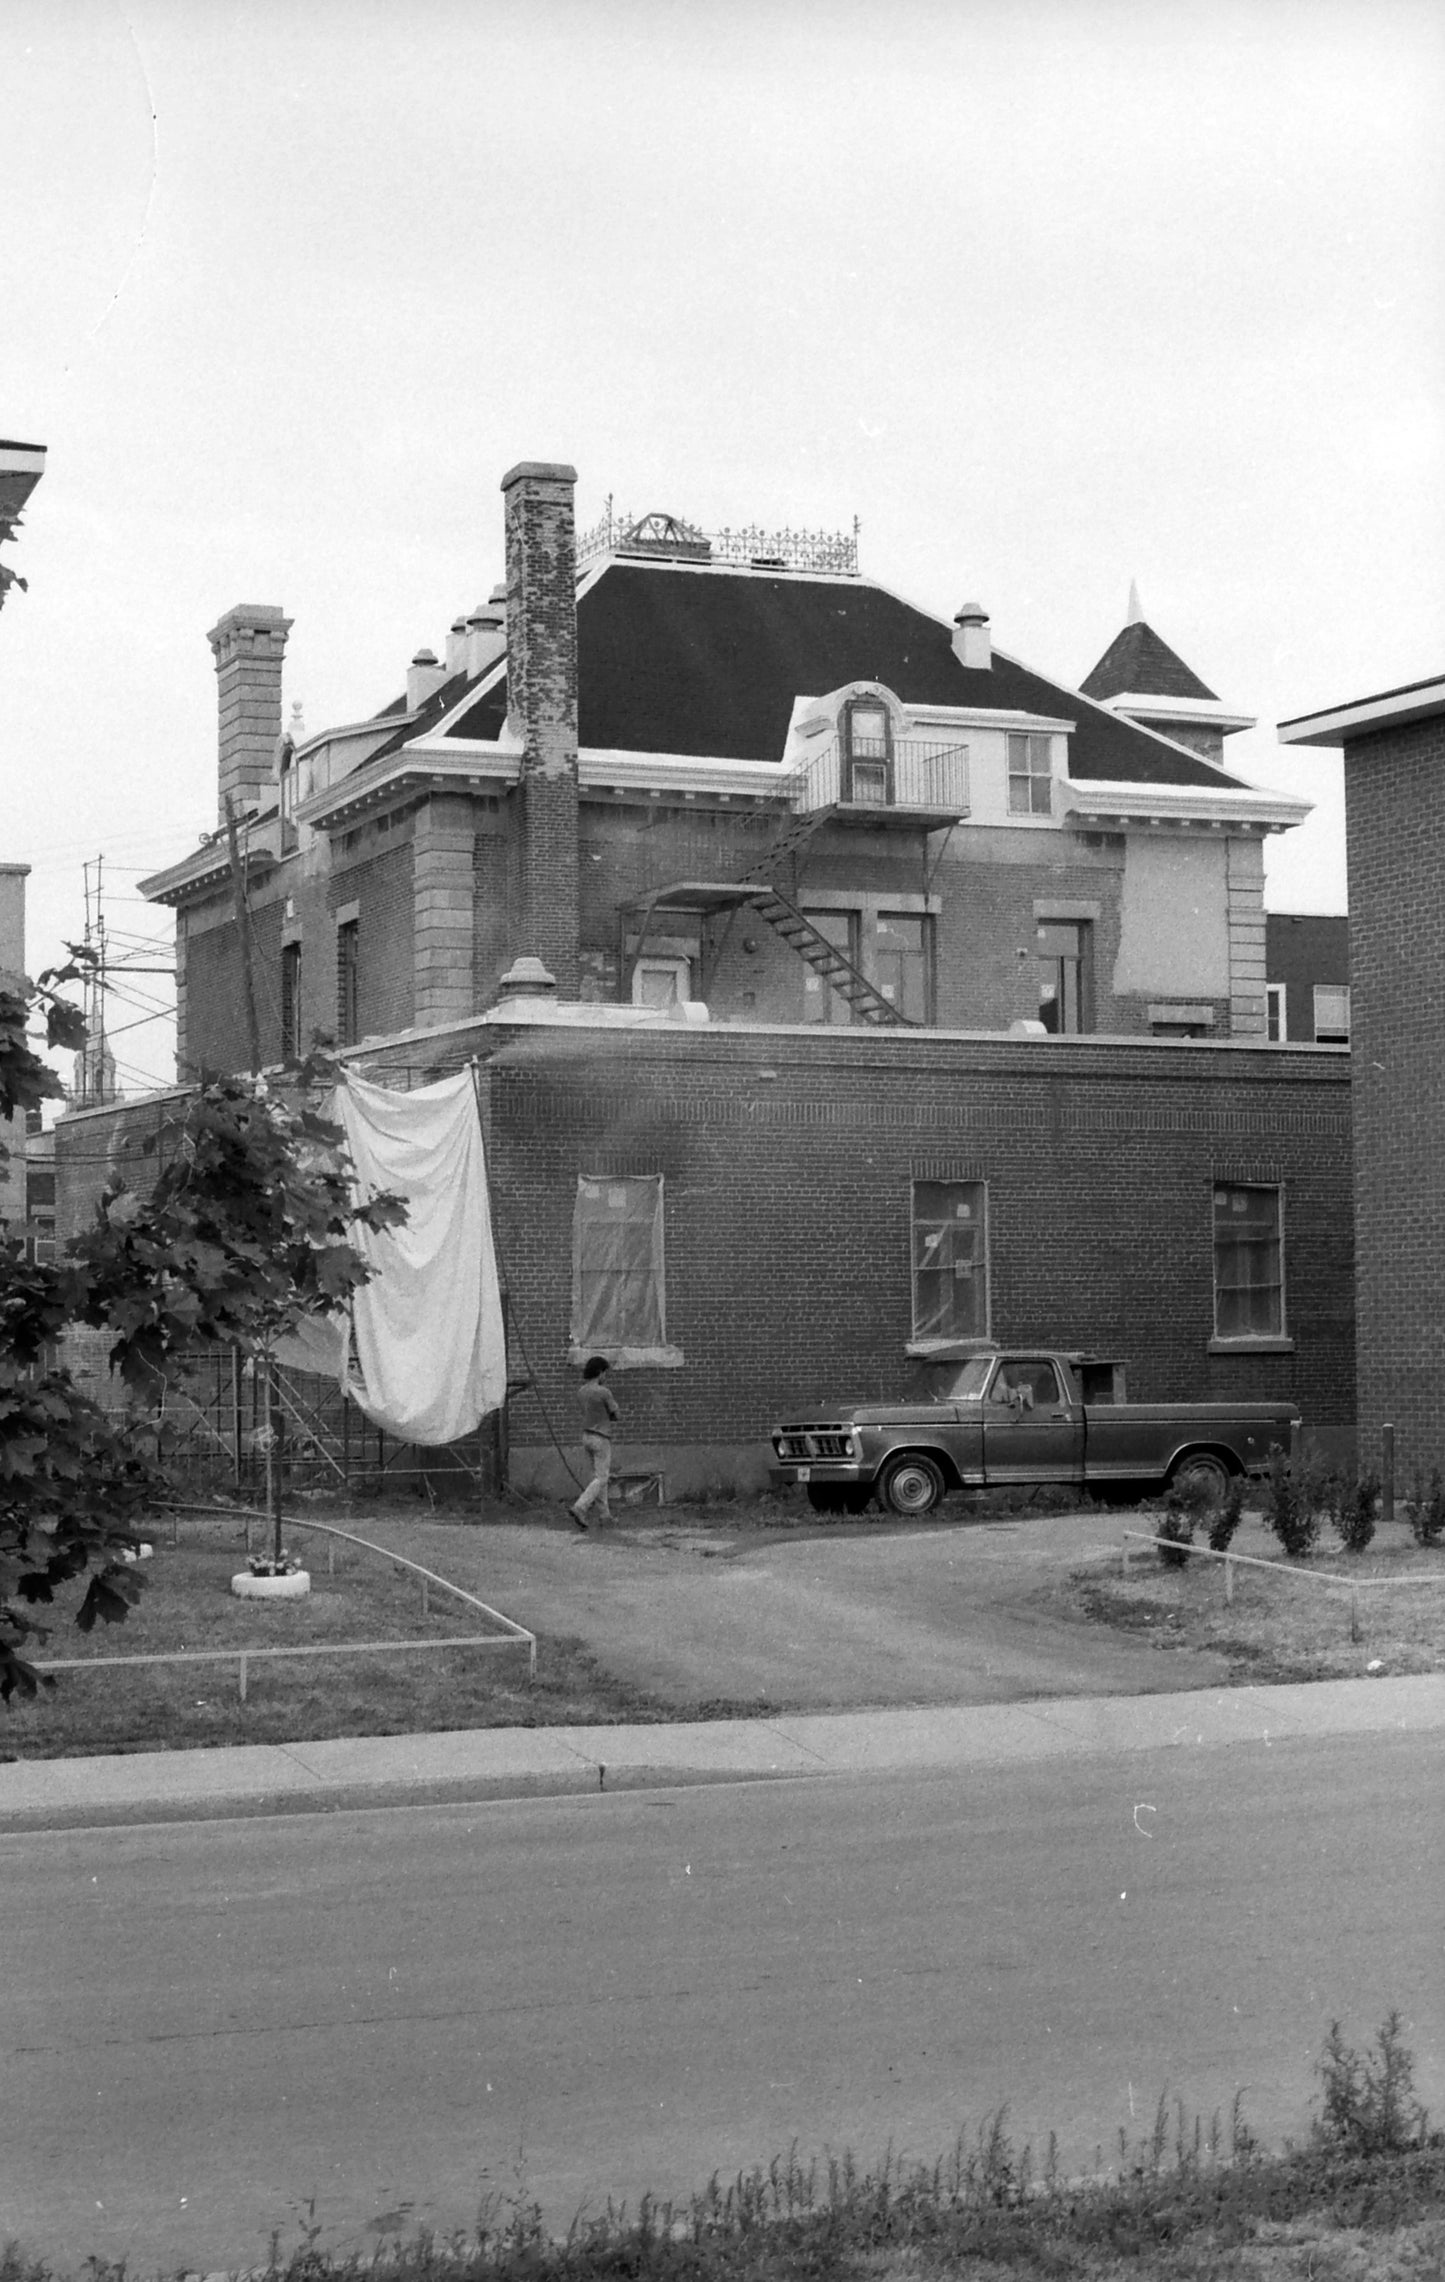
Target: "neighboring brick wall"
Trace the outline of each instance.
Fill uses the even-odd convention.
[[[1415,1468],[1445,1467],[1445,964],[1445,804],[1445,723],[1438,718],[1360,738],[1345,747],[1354,1116],[1356,1137],[1355,1232],[1357,1257],[1358,1401],[1362,1458],[1377,1465],[1383,1421],[1397,1427],[1397,1479],[1404,1490]]]
[[[201,930],[192,924],[185,937],[184,959],[187,1013],[182,1078],[195,1078],[208,1071],[244,1071],[250,1067],[251,1049],[237,925],[232,917]],[[253,979],[262,1068],[279,1059],[281,1044],[279,965],[283,906],[273,902],[252,908]]]
[[[497,1226],[518,1329],[553,1423],[570,1438],[577,1376],[567,1364],[573,1203],[579,1172],[661,1172],[666,1178],[668,1336],[687,1356],[682,1370],[629,1369],[620,1385],[628,1441],[653,1445],[740,1445],[763,1435],[778,1412],[850,1394],[898,1390],[910,1331],[910,1185],[913,1178],[986,1180],[989,1189],[994,1336],[1101,1347],[1128,1362],[1133,1395],[1160,1399],[1297,1398],[1312,1428],[1347,1439],[1352,1418],[1348,1072],[1338,1057],[1209,1048],[966,1042],[896,1034],[639,1031],[608,1036],[521,1032],[489,1062],[487,1083]],[[1287,1311],[1294,1352],[1213,1355],[1212,1188],[1217,1179],[1283,1183],[1286,1196]],[[523,1397],[512,1420],[515,1449],[546,1440],[537,1404]]]
[[[1345,916],[1270,914],[1266,918],[1268,982],[1285,986],[1286,1037],[1292,1042],[1312,1042],[1314,1037],[1314,985],[1349,984],[1349,919]]]

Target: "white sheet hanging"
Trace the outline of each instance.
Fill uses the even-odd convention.
[[[465,1072],[407,1094],[380,1087],[351,1073],[336,1092],[333,1116],[343,1125],[360,1190],[396,1192],[408,1202],[408,1223],[377,1234],[358,1228],[353,1239],[374,1273],[353,1297],[352,1315],[362,1383],[343,1381],[368,1417],[396,1436],[431,1447],[468,1435],[505,1398],[505,1345],[483,1146],[472,1076]],[[278,1343],[278,1359],[298,1367],[344,1373],[345,1322],[337,1317],[307,1324],[304,1341]]]

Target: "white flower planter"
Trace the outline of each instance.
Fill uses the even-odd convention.
[[[249,1570],[233,1575],[230,1588],[235,1596],[244,1598],[280,1600],[298,1599],[309,1594],[311,1587],[310,1574],[303,1569],[279,1576],[254,1575]]]

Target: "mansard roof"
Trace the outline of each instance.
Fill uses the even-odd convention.
[[[861,579],[610,559],[584,583],[578,594],[579,742],[585,749],[781,762],[796,701],[860,681],[880,682],[911,707],[930,706],[1070,719],[1069,769],[1079,779],[1220,787],[1238,782],[1195,756],[995,650],[988,669],[966,669],[955,654],[950,624]],[[443,735],[494,742],[505,724],[508,700],[505,671],[481,676],[476,699],[452,714]],[[430,733],[441,704],[457,706],[457,686],[450,684],[427,709],[429,720],[399,730],[393,745]]]
[[[1143,694],[1219,702],[1214,694],[1145,621],[1139,618],[1123,629],[1080,685],[1083,693],[1102,701],[1119,694]]]

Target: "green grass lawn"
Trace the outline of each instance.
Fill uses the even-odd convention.
[[[528,1680],[526,1644],[254,1661],[248,1665],[246,1701],[240,1699],[237,1661],[63,1671],[31,1702],[17,1697],[0,1710],[0,1758],[30,1758],[492,1726],[570,1723],[664,1716],[662,1707],[609,1678],[578,1642],[539,1638],[536,1680]],[[182,1519],[174,1547],[168,1521],[157,1522],[142,1598],[123,1623],[80,1633],[70,1621],[84,1579],[49,1611],[50,1639],[30,1650],[37,1661],[374,1641],[444,1640],[496,1630],[476,1611],[431,1588],[424,1616],[419,1581],[390,1561],[331,1540],[334,1573],[328,1570],[327,1540],[294,1530],[290,1543],[312,1572],[312,1591],[303,1600],[273,1603],[242,1600],[230,1592],[230,1578],[246,1566],[240,1522]],[[386,1544],[387,1524],[357,1521],[356,1532]],[[419,1558],[404,1528],[391,1527],[397,1551]]]

